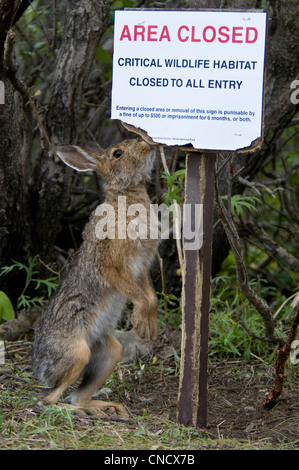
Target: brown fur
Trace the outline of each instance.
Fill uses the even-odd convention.
[[[134,303],[132,323],[138,335],[145,340],[154,340],[157,336],[157,300],[148,277],[148,270],[157,248],[158,241],[149,239],[149,228],[146,239],[99,239],[96,235],[96,226],[100,219],[95,210],[84,230],[84,240],[78,252],[69,264],[59,287],[45,312],[36,323],[33,358],[34,371],[42,383],[53,389],[45,400],[50,403],[56,403],[64,391],[82,374],[83,378],[80,387],[70,397],[70,402],[78,406],[87,405],[102,410],[108,406],[106,402],[90,401],[95,391],[106,381],[121,358],[121,346],[114,336],[113,331],[119,321],[127,299]],[[149,218],[150,202],[144,183],[149,179],[153,161],[151,149],[145,142],[136,139],[125,141],[104,151],[95,144],[83,147],[71,146],[62,146],[57,149],[57,153],[65,163],[79,171],[94,170],[104,179],[106,195],[104,203],[112,205],[115,209],[116,216],[115,234],[118,235],[117,212],[118,196],[125,196],[127,207],[132,204],[144,204]],[[124,407],[115,403],[111,405],[117,412],[124,413]],[[127,223],[136,218],[135,215],[126,218]]]

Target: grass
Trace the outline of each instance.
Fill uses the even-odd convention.
[[[130,418],[126,421],[103,420],[92,414],[85,414],[60,406],[44,406],[41,401],[41,387],[31,378],[30,359],[30,342],[19,341],[9,356],[4,368],[0,369],[0,450],[104,450],[108,452],[145,450],[152,452],[182,450],[190,451],[205,450],[291,449],[299,446],[298,431],[299,413],[297,396],[298,392],[298,374],[292,372],[287,376],[286,386],[289,396],[285,401],[270,413],[260,415],[256,406],[265,390],[271,388],[272,383],[271,366],[256,362],[247,364],[243,361],[232,361],[214,362],[210,364],[208,428],[203,430],[180,425],[176,419],[176,399],[178,388],[178,370],[174,357],[163,358],[163,352],[153,360],[134,364],[121,364],[106,385],[112,391],[109,399],[126,403],[130,411]]]
[[[256,443],[234,439],[225,439],[220,434],[215,438],[209,437],[207,433],[191,428],[183,427],[164,419],[146,416],[133,419],[130,424],[118,422],[104,422],[94,417],[82,417],[76,412],[57,406],[45,406],[39,416],[33,411],[37,404],[27,399],[19,400],[16,408],[5,416],[1,411],[1,435],[0,446],[2,450],[30,450],[34,449],[55,450],[150,450],[154,451],[165,450],[174,450],[227,449],[274,448],[267,441]]]
[[[93,449],[104,450],[123,450],[180,448],[183,444],[184,448],[194,448],[194,434],[188,429],[180,428],[176,425],[168,422],[158,423],[152,418],[150,419],[151,425],[156,430],[151,430],[148,426],[148,417],[144,416],[131,420],[129,424],[124,422],[103,421],[93,416],[86,417],[81,414],[59,406],[45,406],[39,414],[36,412],[37,404],[24,396],[23,400],[19,398],[13,409],[9,412],[1,411],[1,448],[24,450],[33,449],[48,449],[57,450],[70,449],[74,450],[81,449],[89,450]],[[7,399],[11,402],[12,397],[8,394]]]

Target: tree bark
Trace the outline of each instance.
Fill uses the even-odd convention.
[[[69,0],[68,5],[68,18],[61,47],[58,55],[51,90],[51,98],[44,122],[44,127],[52,146],[67,143],[77,144],[77,124],[83,89],[88,76],[95,52],[101,38],[107,27],[110,4],[108,0],[88,0],[80,1]],[[47,259],[47,253],[51,253],[55,238],[60,228],[61,220],[66,211],[69,200],[69,189],[73,172],[67,167],[60,163],[49,147],[43,134],[43,149],[39,162],[35,169],[27,207],[31,220],[31,239],[36,253],[42,253],[44,258]]]
[[[49,148],[48,141],[52,146],[63,143],[77,143],[77,123],[84,84],[87,79],[97,46],[107,27],[110,4],[108,0],[87,0],[81,1],[69,0],[68,5],[68,13],[61,47],[57,57],[52,83],[50,100],[42,127],[48,136],[41,132],[42,152],[27,182],[26,163],[30,156],[33,129],[36,125],[36,121],[33,117],[34,113],[30,106],[30,96],[25,84],[17,78],[17,71],[7,52],[10,39],[8,35],[21,1],[0,0],[0,80],[4,81],[5,93],[5,104],[0,106],[0,265],[10,265],[12,260],[25,261],[29,254],[40,254],[45,261],[51,258],[54,242],[69,201],[69,194],[72,172],[64,165],[60,165]],[[0,278],[1,286],[14,303],[17,296],[20,273],[14,272],[11,276]]]
[[[5,45],[6,39],[20,2],[19,1],[1,0],[0,5],[0,78],[4,85],[4,104],[0,104],[0,261],[4,261],[8,260],[12,253],[17,258],[22,259],[26,228],[26,224],[23,212],[25,193],[22,170],[21,152],[22,142],[21,132],[22,112],[15,99],[14,89],[7,73],[7,68],[4,62]],[[12,277],[10,284],[6,287],[6,293],[10,296],[14,288],[14,280]]]
[[[7,34],[10,29],[13,22],[18,9],[21,3],[21,0],[0,0],[0,16],[1,20],[0,25],[0,62],[1,68],[3,68],[4,50],[6,38]]]

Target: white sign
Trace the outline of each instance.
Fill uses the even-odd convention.
[[[155,142],[172,146],[191,144],[195,149],[210,150],[236,150],[251,146],[255,140],[262,137],[263,92],[266,24],[266,13],[259,11],[232,12],[228,11],[172,11],[128,10],[115,12],[113,74],[111,117],[132,125],[145,131]]]

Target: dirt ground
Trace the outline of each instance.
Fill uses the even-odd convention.
[[[230,360],[209,363],[208,394],[208,412],[206,433],[212,437],[223,439],[230,438],[241,440],[262,441],[270,443],[278,447],[288,445],[293,449],[299,448],[299,368],[287,366],[285,372],[285,379],[283,392],[276,406],[270,411],[263,410],[261,404],[269,392],[273,389],[275,374],[274,367],[258,359],[253,359],[252,361]],[[171,420],[176,420],[177,398],[179,379],[178,375],[163,374],[163,368],[162,372],[154,377],[149,376],[140,381],[141,393],[134,396],[135,400],[140,400],[140,395],[146,397],[148,405],[153,413],[168,409]],[[165,372],[173,366],[173,356],[170,355],[163,363]],[[160,354],[165,356],[165,345],[160,345]],[[166,351],[171,351],[166,347]]]
[[[210,362],[209,367],[208,394],[208,410],[207,429],[198,431],[199,435],[222,441],[233,439],[240,441],[259,443],[258,448],[262,448],[267,444],[276,449],[299,449],[299,369],[289,365],[285,372],[285,381],[283,393],[277,405],[270,411],[261,410],[261,403],[272,389],[274,381],[274,368],[261,360],[254,359],[248,362],[240,360],[227,360],[219,362]],[[114,375],[114,379],[106,388],[110,400],[120,401],[127,406],[132,417],[147,414],[150,430],[154,434],[162,422],[177,423],[176,416],[179,376],[176,346],[172,345],[163,334],[161,340],[156,344],[150,357],[146,359],[136,359],[134,363],[120,365]],[[16,408],[16,398],[10,403],[9,396],[17,396],[19,392],[28,388],[28,393],[33,393],[29,383],[36,383],[31,376],[31,344],[29,340],[8,344],[6,365],[0,367],[0,398],[2,411],[10,412],[12,407]],[[25,420],[29,408],[20,406],[17,415]],[[34,408],[30,410],[31,415],[38,412]]]

